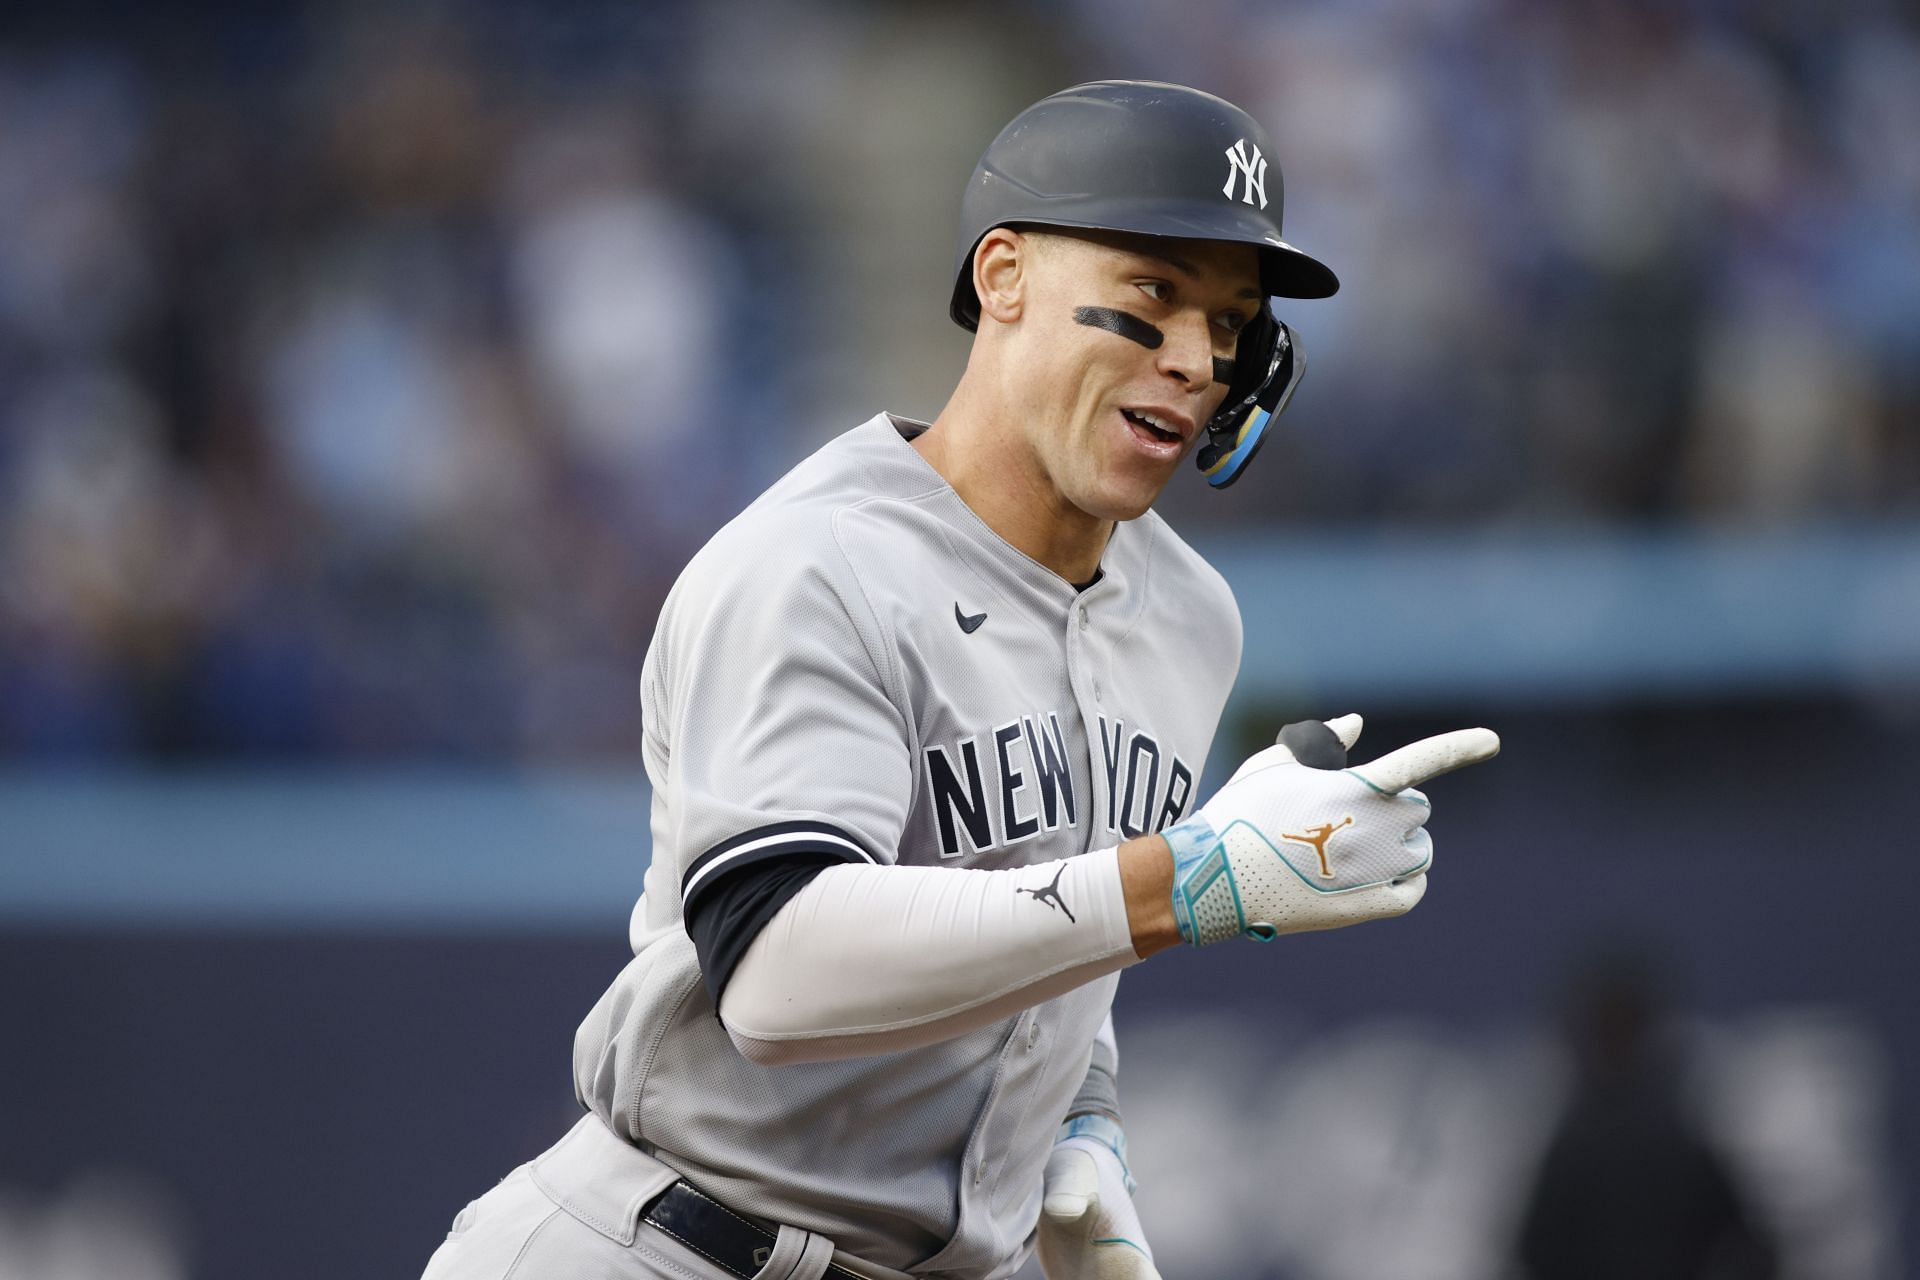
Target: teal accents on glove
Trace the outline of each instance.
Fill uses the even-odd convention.
[[[1499,751],[1499,737],[1485,728],[1459,730],[1424,739],[1362,765],[1337,769],[1363,728],[1360,716],[1347,715],[1313,726],[1289,725],[1280,742],[1251,756],[1210,800],[1185,821],[1162,832],[1173,857],[1171,905],[1179,935],[1191,945],[1205,945],[1241,935],[1265,942],[1284,934],[1325,930],[1405,914],[1422,900],[1433,861],[1429,801],[1415,787],[1428,779],[1492,757]]]
[[[1199,946],[1243,935],[1271,941],[1271,933],[1249,928],[1226,849],[1209,821],[1198,816],[1162,831],[1174,858],[1172,905],[1178,929],[1184,942]]]

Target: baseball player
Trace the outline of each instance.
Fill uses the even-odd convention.
[[[1053,95],[1020,114],[987,149],[966,191],[951,316],[975,335],[964,378],[931,426],[882,413],[828,444],[768,490],[692,559],[667,601],[643,669],[644,758],[653,789],[653,857],[631,925],[632,960],[579,1028],[574,1087],[587,1113],[559,1143],[463,1211],[426,1270],[430,1280],[524,1277],[949,1277],[988,1280],[1012,1274],[1037,1249],[1050,1280],[1155,1277],[1151,1250],[1131,1201],[1110,1008],[1120,971],[1170,947],[1325,929],[1401,914],[1421,899],[1432,854],[1420,781],[1496,752],[1491,732],[1465,729],[1348,768],[1359,717],[1290,726],[1203,805],[1194,793],[1242,651],[1241,621],[1227,585],[1149,508],[1187,456],[1216,487],[1238,480],[1300,379],[1301,354],[1267,299],[1331,295],[1336,277],[1280,238],[1281,175],[1261,126],[1222,99],[1176,85],[1102,81]]]

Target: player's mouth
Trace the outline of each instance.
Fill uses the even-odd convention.
[[[1164,410],[1130,409],[1124,407],[1119,412],[1135,440],[1149,453],[1157,457],[1177,456],[1184,448],[1193,431],[1191,420]]]

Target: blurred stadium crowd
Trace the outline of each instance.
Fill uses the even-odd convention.
[[[1299,312],[1314,376],[1256,482],[1218,499],[1181,480],[1167,502],[1183,530],[1384,521],[1417,526],[1830,521],[1913,514],[1920,495],[1920,24],[1897,6],[1722,2],[1116,3],[893,5],[787,0],[709,6],[682,3],[320,7],[270,17],[245,6],[86,7],[0,32],[0,756],[31,758],[408,755],[563,760],[631,753],[638,741],[636,674],[665,587],[706,534],[818,441],[882,407],[930,417],[966,350],[944,315],[956,193],[993,129],[1027,101],[1080,78],[1140,74],[1212,87],[1270,121],[1286,169],[1288,235],[1343,274],[1341,297]]]

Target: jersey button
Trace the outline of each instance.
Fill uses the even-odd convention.
[[[1081,631],[1086,631],[1090,625],[1087,608],[1083,605],[1077,610],[1078,618],[1078,626]]]

